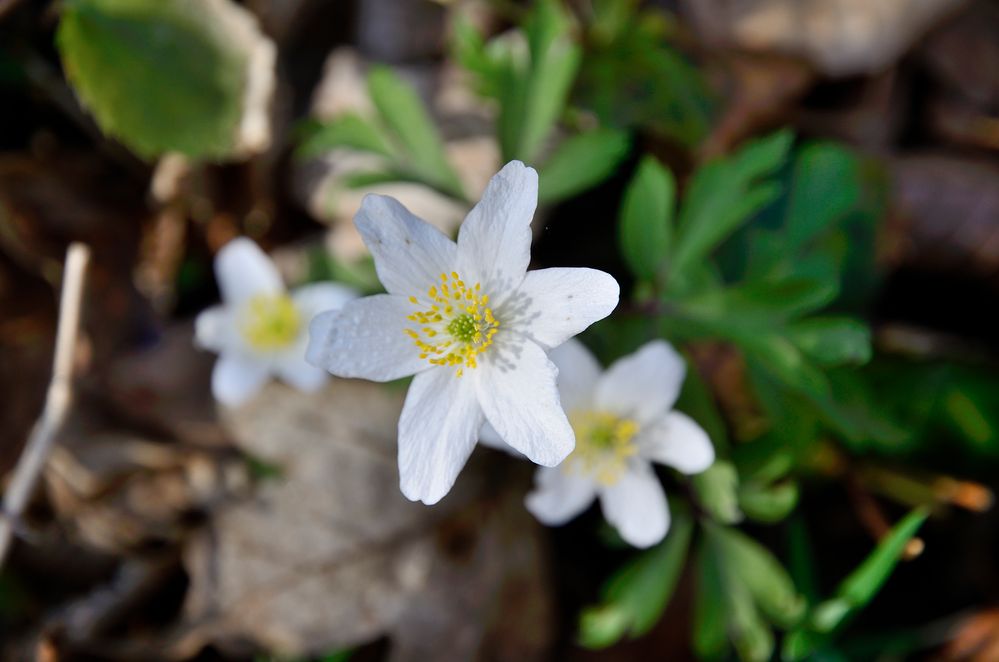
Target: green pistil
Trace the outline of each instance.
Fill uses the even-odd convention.
[[[451,336],[462,343],[468,344],[473,342],[478,332],[477,326],[471,314],[462,314],[452,319],[448,324],[446,329]]]

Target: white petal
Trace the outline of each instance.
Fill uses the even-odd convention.
[[[557,381],[561,404],[566,413],[591,408],[594,388],[601,373],[600,365],[591,352],[579,340],[571,339],[549,352],[549,358],[559,370]]]
[[[650,460],[671,466],[686,474],[695,474],[704,471],[714,462],[715,454],[713,446],[707,434],[699,424],[684,413],[673,411],[640,432],[640,455]]]
[[[292,292],[292,298],[297,308],[306,321],[322,312],[341,309],[348,302],[358,298],[358,294],[354,289],[338,283],[326,282],[319,282],[303,286]]]
[[[608,522],[615,526],[622,538],[633,546],[643,548],[657,544],[664,538],[669,528],[670,518],[666,497],[661,485],[650,465],[645,462],[633,462],[617,483],[601,490],[600,497],[603,513]]]
[[[339,377],[368,379],[374,381],[389,381],[414,374],[430,367],[428,362],[419,358],[419,352],[405,330],[412,307],[405,298],[393,295],[381,294],[350,301],[339,311],[329,311],[314,317],[309,328],[309,341],[305,357],[310,364],[322,368]]]
[[[465,372],[474,374],[479,400],[487,418],[505,442],[537,464],[553,466],[561,462],[574,448],[575,440],[572,429],[560,404],[556,385],[557,369],[548,359],[541,347],[529,340],[500,333],[495,336],[493,345],[481,355],[478,368]]]
[[[197,346],[220,353],[225,347],[232,347],[234,342],[234,335],[236,331],[231,315],[225,306],[215,306],[202,311],[197,317],[195,323],[195,340]]]
[[[504,442],[495,429],[487,420],[479,431],[479,441],[482,445],[499,450],[514,450]]]
[[[425,293],[430,287],[439,284],[442,272],[449,274],[455,267],[457,249],[455,243],[434,227],[411,213],[395,199],[387,196],[368,194],[363,200],[360,208],[355,217],[355,224],[374,259],[377,273],[388,293],[410,296]]]
[[[229,242],[219,250],[214,263],[216,278],[224,303],[238,306],[257,295],[266,294],[279,294],[285,291],[282,280],[273,262],[253,241],[243,237],[239,237]]]
[[[278,376],[286,383],[303,392],[315,392],[327,383],[329,375],[325,370],[311,365],[305,361],[304,355],[291,355],[280,360],[275,367]]]
[[[620,289],[616,280],[608,274],[598,270],[583,268],[551,268],[528,272],[518,290],[495,312],[501,324],[509,324],[519,332],[530,337],[545,347],[555,347],[582,331],[595,322],[608,316],[618,304]]]
[[[537,203],[538,189],[538,172],[519,161],[511,161],[491,179],[481,199],[469,213],[460,228],[458,238],[458,270],[464,281],[480,283],[495,305],[499,305],[521,283],[530,261],[531,223]]]
[[[636,420],[641,424],[651,423],[671,409],[678,396],[685,376],[686,366],[683,357],[678,354],[668,342],[657,340],[643,345],[638,351],[622,358],[611,365],[597,383],[595,394],[596,407]]]
[[[456,377],[453,369],[435,368],[418,375],[413,379],[399,421],[399,442],[398,453],[401,490],[408,499],[432,505],[448,493],[475,446],[483,418],[482,410],[477,402],[473,383],[466,377]]]
[[[594,482],[581,474],[567,472],[558,467],[539,467],[535,474],[535,488],[526,496],[525,503],[528,510],[541,522],[550,526],[556,526],[566,523],[588,508],[597,494]]]
[[[238,354],[223,354],[214,365],[212,376],[212,392],[217,401],[229,406],[237,406],[246,402],[262,388],[270,375],[266,363]]]
[[[492,425],[487,420],[480,430],[478,440],[481,445],[493,449],[502,451],[514,457],[521,459],[525,459],[521,453],[506,443]]]

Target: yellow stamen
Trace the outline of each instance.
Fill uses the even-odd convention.
[[[592,477],[600,483],[607,486],[617,483],[624,472],[628,459],[637,453],[637,447],[633,440],[639,428],[636,421],[619,417],[607,412],[587,410],[588,411],[571,412],[569,418],[576,436],[576,448],[563,465],[565,471],[579,471]]]
[[[491,345],[499,325],[488,305],[488,296],[480,294],[481,284],[476,282],[470,289],[455,270],[449,276],[443,272],[440,276],[441,282],[428,288],[427,295],[431,303],[430,307],[407,316],[408,320],[419,325],[404,331],[412,338],[421,358],[434,365],[456,367],[456,376],[462,377],[465,368],[474,369],[478,364],[477,357]],[[417,297],[409,297],[411,303],[421,305]]]
[[[251,298],[241,312],[239,329],[243,337],[252,348],[261,351],[271,351],[288,347],[297,339],[302,328],[302,318],[292,299],[287,294],[262,294]]]

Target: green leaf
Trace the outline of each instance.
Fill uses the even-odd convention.
[[[731,571],[723,571],[723,575],[726,579],[724,595],[727,606],[727,614],[729,631],[737,652],[742,660],[749,662],[765,662],[770,659],[774,648],[774,638],[771,629],[759,613],[748,587],[733,576]]]
[[[732,524],[742,520],[743,515],[738,505],[738,475],[733,465],[727,461],[721,460],[715,462],[710,468],[691,478],[701,505],[716,521]]]
[[[804,599],[798,594],[786,570],[770,551],[748,536],[733,528],[708,523],[705,530],[719,549],[719,558],[729,569],[733,577],[746,586],[756,603],[775,624],[786,628],[795,625],[804,613],[805,605]]]
[[[372,69],[368,78],[369,93],[381,119],[399,143],[400,152],[404,165],[429,183],[451,196],[464,198],[461,182],[447,160],[442,141],[421,100],[414,90],[387,67],[379,66]]]
[[[543,203],[550,203],[571,197],[600,183],[612,174],[627,155],[630,147],[630,138],[626,132],[614,129],[598,129],[586,133],[575,135],[565,140],[541,169],[539,199]]]
[[[505,160],[519,159],[529,163],[534,161],[564,109],[569,90],[580,63],[581,49],[573,41],[570,32],[570,19],[557,0],[539,0],[524,26],[529,54],[526,62],[515,54],[507,59],[507,65],[501,85],[499,131],[501,150]]]
[[[753,482],[742,484],[739,490],[739,506],[746,516],[754,520],[767,523],[774,523],[782,520],[787,517],[797,504],[799,495],[798,484],[794,481],[785,481],[770,485],[763,485]]]
[[[680,510],[675,513],[668,535],[662,543],[640,555],[617,572],[604,586],[601,604],[583,610],[580,621],[580,644],[590,648],[601,648],[611,645],[626,635],[633,638],[646,634],[657,623],[666,607],[678,581],[692,536],[693,520],[686,512]]]
[[[749,360],[772,374],[788,387],[814,398],[828,400],[830,386],[826,375],[820,370],[786,337],[776,334],[768,334],[754,337],[740,338],[740,342]]]
[[[348,148],[375,153],[389,157],[393,156],[391,145],[380,129],[365,118],[353,113],[346,113],[326,122],[316,122],[303,131],[304,135],[296,152],[299,157],[315,157],[337,148]]]
[[[789,328],[790,338],[801,350],[824,365],[861,364],[868,362],[872,353],[870,328],[865,324],[855,319],[843,317],[815,317],[793,323]]]
[[[498,98],[501,92],[508,58],[497,54],[495,48],[491,51],[487,49],[482,37],[467,14],[457,10],[451,28],[452,37],[450,41],[452,55],[457,62],[474,75],[474,82],[479,93],[487,97]]]
[[[929,512],[924,508],[916,508],[896,524],[871,553],[839,586],[833,598],[817,606],[812,615],[812,625],[818,632],[829,633],[836,629],[852,614],[861,609],[870,602],[890,576],[898,562],[906,546],[926,520]]]
[[[785,217],[786,255],[795,253],[858,205],[861,197],[859,167],[857,157],[847,149],[832,143],[815,142],[804,145],[795,159],[792,187]]]
[[[641,127],[644,133],[663,135],[681,146],[692,148],[701,142],[711,125],[713,99],[701,71],[674,48],[675,20],[666,12],[652,8],[637,13],[635,0],[611,0],[593,4],[593,10],[586,26],[586,44],[583,63],[573,90],[574,102],[594,113],[603,126]]]
[[[693,648],[698,657],[702,659],[714,659],[721,658],[728,647],[725,607],[726,601],[725,595],[726,591],[715,551],[712,546],[705,541],[699,546],[698,561],[698,583],[694,599],[693,630],[692,636]]]
[[[737,284],[730,287],[709,289],[685,296],[676,302],[683,315],[694,318],[712,328],[721,337],[737,341],[744,336],[752,338],[761,333],[778,331],[784,322],[826,305],[836,296],[835,282],[818,282],[812,279],[788,278],[779,281],[756,280]]]
[[[619,223],[619,241],[622,253],[628,265],[637,278],[651,281],[667,262],[671,244],[675,190],[676,185],[672,173],[651,156],[646,156],[638,167],[624,194]]]
[[[702,260],[738,227],[780,194],[780,185],[771,178],[784,163],[794,136],[789,131],[782,131],[751,143],[734,156],[709,163],[695,172],[680,211],[677,244],[670,272],[671,278],[680,277],[693,265]]]
[[[66,75],[83,105],[91,111],[102,131],[118,139],[140,156],[151,159],[170,151],[183,153],[193,158],[221,158],[231,155],[237,144],[250,62],[250,49],[264,40],[244,9],[232,3],[204,3],[199,0],[69,0],[64,3],[56,39]]]

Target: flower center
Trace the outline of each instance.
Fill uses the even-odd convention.
[[[569,419],[576,436],[576,447],[564,465],[566,471],[578,470],[594,478],[600,483],[608,486],[617,483],[624,471],[628,458],[636,454],[637,447],[633,440],[639,429],[637,421],[617,417],[616,415],[605,412],[587,410],[571,413]]]
[[[240,328],[243,337],[254,350],[266,351],[284,348],[293,343],[299,335],[302,325],[302,318],[292,299],[285,294],[261,294],[250,299],[243,311]]]
[[[445,366],[457,366],[456,376],[462,376],[464,368],[477,368],[477,357],[491,345],[493,337],[498,330],[499,324],[488,305],[489,296],[481,293],[481,285],[477,283],[468,288],[457,272],[451,272],[450,276],[441,273],[441,284],[432,286],[427,291],[427,300],[422,301],[414,296],[409,297],[410,302],[422,308],[406,318],[419,326],[407,328],[406,332],[413,340],[420,353],[419,356],[434,365]]]

